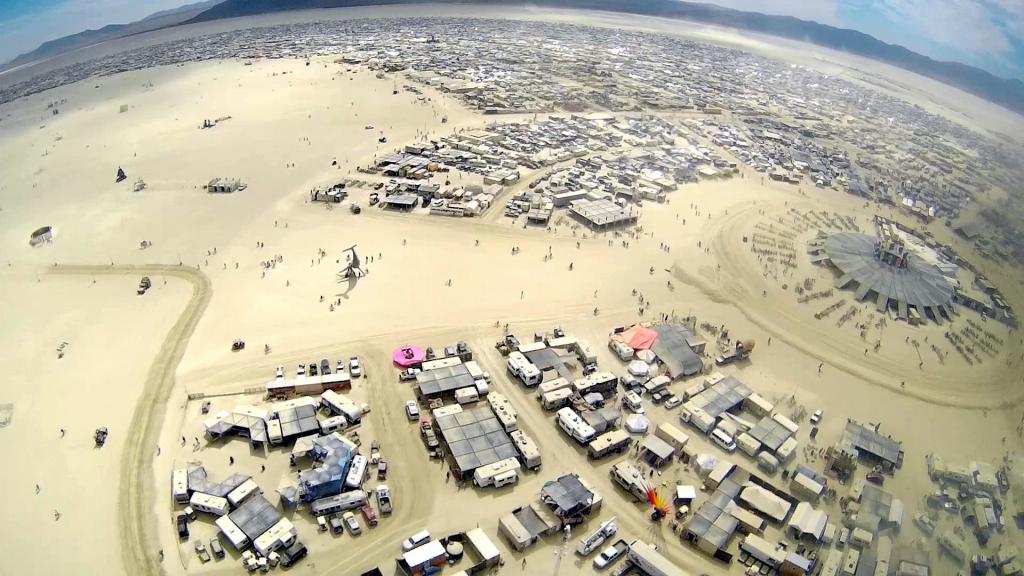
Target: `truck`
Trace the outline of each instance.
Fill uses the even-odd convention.
[[[388,486],[380,483],[375,490],[375,497],[377,501],[377,507],[382,515],[390,515],[392,512],[392,500],[390,491]]]
[[[420,426],[421,436],[428,450],[432,452],[437,450],[439,446],[439,442],[435,433],[429,421],[423,421]]]
[[[376,512],[373,507],[368,504],[360,507],[360,511],[364,519],[367,523],[367,525],[372,527],[378,525],[378,516]]]
[[[606,541],[617,533],[617,526],[615,522],[616,518],[614,517],[600,524],[596,531],[579,541],[576,552],[582,556],[587,556],[595,551]]]
[[[737,341],[733,350],[725,353],[716,357],[715,361],[717,365],[722,366],[734,363],[748,358],[755,345],[754,340],[745,340],[741,341]]]

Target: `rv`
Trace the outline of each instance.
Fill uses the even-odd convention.
[[[332,390],[325,390],[321,397],[321,406],[334,414],[345,416],[348,422],[354,424],[360,423],[363,411],[356,403],[346,396]]]
[[[240,506],[243,503],[252,495],[262,493],[256,482],[250,478],[227,494],[227,499],[231,506],[236,507]]]
[[[511,432],[518,429],[517,413],[505,396],[499,393],[493,393],[488,396],[487,401],[492,411],[502,425],[503,429],[507,432]]]
[[[574,394],[571,388],[562,388],[545,394],[540,399],[542,407],[546,410],[555,410],[569,405]]]
[[[187,470],[183,468],[172,470],[172,495],[175,502],[180,503],[189,502]]]
[[[600,458],[612,453],[620,453],[629,449],[632,440],[628,433],[622,430],[613,430],[595,438],[588,446],[588,456],[593,459]]]
[[[355,490],[340,494],[315,500],[310,505],[310,512],[315,516],[327,515],[360,508],[361,506],[366,505],[368,501],[366,493],[361,490]]]
[[[473,403],[479,401],[479,393],[476,387],[466,387],[455,390],[455,399],[458,404],[463,405]]]
[[[583,421],[572,408],[566,407],[561,409],[557,412],[556,419],[559,427],[568,435],[581,444],[586,444],[592,440],[595,434],[594,429]]]
[[[525,386],[530,387],[536,386],[540,384],[543,378],[540,370],[525,357],[522,353],[517,351],[510,353],[507,362],[508,371],[521,380]]]
[[[517,430],[510,433],[510,436],[520,454],[523,465],[530,470],[538,470],[541,466],[541,454],[534,441],[521,430]]]
[[[597,357],[589,343],[582,340],[577,340],[576,349],[576,355],[581,364],[585,365],[597,364]]]
[[[624,407],[633,412],[639,414],[643,414],[645,411],[643,406],[641,397],[635,392],[631,391],[627,391],[623,395],[622,403]]]
[[[538,399],[542,398],[545,394],[561,389],[568,388],[572,385],[565,377],[560,377],[549,381],[541,383],[538,387],[537,394]]]
[[[619,382],[619,378],[610,372],[596,372],[573,382],[573,386],[577,393],[583,396],[589,393],[597,392],[606,397],[610,396],[617,389]]]
[[[223,516],[227,514],[229,510],[229,504],[226,498],[214,496],[199,492],[194,492],[189,501],[192,508],[198,511],[209,513],[218,516]]]
[[[673,564],[658,552],[652,546],[640,541],[633,541],[630,546],[627,556],[628,560],[643,573],[652,576],[685,576],[686,573]]]
[[[346,427],[347,425],[347,419],[341,415],[330,417],[321,421],[320,426],[321,434],[326,435]]]
[[[470,375],[475,381],[479,380],[490,381],[490,374],[482,369],[476,361],[467,361],[465,365]]]
[[[646,500],[648,485],[644,480],[642,472],[630,462],[619,462],[612,467],[610,474],[612,480],[631,495],[637,501]]]
[[[519,460],[515,458],[508,458],[491,464],[477,468],[474,472],[473,483],[479,487],[487,487],[496,483],[496,477],[504,474],[509,471],[519,472],[521,466]]]
[[[358,454],[353,457],[345,482],[345,486],[349,488],[359,488],[365,479],[366,475],[368,460],[363,456]]]
[[[421,364],[421,368],[424,372],[437,369],[454,367],[462,363],[461,359],[456,356],[448,357],[425,361]]]

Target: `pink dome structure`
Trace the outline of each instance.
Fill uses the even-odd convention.
[[[407,368],[421,364],[426,358],[425,350],[421,348],[413,346],[404,346],[397,349],[393,352],[393,360],[394,364],[402,368]]]

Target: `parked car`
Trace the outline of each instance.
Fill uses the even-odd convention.
[[[352,378],[359,378],[362,374],[361,366],[358,358],[353,356],[349,362],[349,371]]]
[[[219,559],[223,559],[225,555],[224,550],[218,537],[215,537],[210,540],[209,547],[212,553],[215,557]]]
[[[341,516],[347,528],[351,535],[356,535],[361,534],[362,529],[355,515],[351,511],[347,511]]]
[[[624,556],[628,549],[628,546],[625,540],[620,539],[610,546],[606,548],[594,559],[593,564],[594,568],[599,570],[607,568],[613,564],[623,556]]]
[[[305,375],[306,371],[306,368],[305,364],[299,364],[296,372],[297,376],[301,376]]]
[[[284,378],[284,367],[282,366],[278,366],[276,370],[275,377],[278,378]]]
[[[322,359],[320,366],[320,371],[322,375],[327,375],[331,373],[330,362],[326,359]]]
[[[674,409],[682,404],[682,400],[679,396],[671,395],[666,401],[664,405],[665,409]]]
[[[408,400],[406,403],[406,410],[407,416],[409,420],[416,420],[420,417],[420,412],[417,404],[415,400]]]
[[[417,547],[430,541],[432,537],[428,531],[424,530],[414,534],[405,540],[402,544],[402,549],[407,552]]]
[[[810,416],[810,423],[813,425],[818,425],[823,417],[823,410],[817,410]]]
[[[340,360],[337,362],[336,369],[336,373],[340,373],[345,371],[346,369],[346,363],[344,360]]]
[[[316,362],[314,361],[315,362],[311,362],[308,366],[308,375],[311,376],[317,376],[318,374],[318,370]]]
[[[179,538],[183,539],[187,539],[189,537],[188,518],[186,514],[178,514],[176,518],[176,522],[177,530]]]
[[[416,375],[420,373],[422,369],[416,368],[408,368],[399,374],[400,381],[411,381],[416,379]]]
[[[194,543],[194,548],[197,555],[203,563],[209,562],[212,559],[206,548],[204,544],[201,540],[196,540]]]

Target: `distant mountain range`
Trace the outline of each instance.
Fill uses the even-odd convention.
[[[937,61],[897,45],[889,44],[863,33],[790,17],[735,10],[707,4],[672,0],[533,0],[528,2],[512,0],[447,0],[448,4],[478,4],[512,6],[588,9],[672,18],[756,32],[814,44],[883,62],[948,84],[1024,115],[1024,84],[1021,80],[1000,78],[986,71],[960,63]],[[30,61],[89,44],[162,27],[280,11],[325,8],[418,3],[431,3],[426,0],[209,0],[163,13],[159,13],[141,21],[126,25],[108,26],[98,31],[90,31],[46,43],[35,51],[17,58],[12,64]]]
[[[86,30],[82,32],[45,42],[33,51],[23,54],[0,66],[0,70],[12,68],[106,41],[180,24],[189,20],[218,4],[221,0],[206,0],[172,9],[154,13],[138,21],[126,24],[111,24],[96,30]]]

